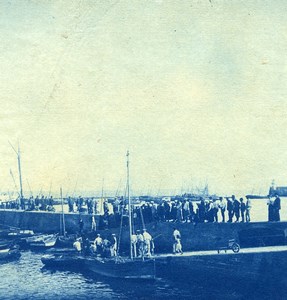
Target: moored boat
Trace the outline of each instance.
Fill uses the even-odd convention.
[[[28,247],[37,248],[50,248],[55,246],[57,238],[57,235],[52,234],[50,235],[42,235],[26,238],[26,243]]]
[[[7,236],[9,237],[7,238],[25,238],[34,236],[34,234],[33,230],[14,230],[10,232],[9,232]]]
[[[155,279],[155,259],[151,258],[143,260],[140,257],[139,259],[133,258],[134,259],[128,258],[124,258],[118,257],[110,258],[90,257],[86,257],[85,260],[85,265],[87,269],[97,274],[113,278],[126,279],[148,279],[150,280]]]
[[[63,254],[47,254],[42,256],[41,259],[42,263],[46,266],[44,267],[53,268],[71,268],[71,269],[75,268],[80,269],[78,268],[83,268],[85,265],[83,256],[78,254],[70,254],[72,253],[65,254],[61,253]]]
[[[73,246],[73,244],[77,236],[76,234],[72,234],[74,235],[64,236],[58,236],[57,239],[55,246],[57,247],[66,248],[72,248]]]
[[[21,255],[20,250],[19,252],[19,247],[14,245],[15,246],[4,247],[0,249],[0,260],[3,261],[9,260],[12,259],[16,259],[20,257]]]
[[[110,257],[101,257],[97,256],[89,257],[85,258],[85,265],[91,272],[113,278],[126,279],[155,279],[155,260],[152,258],[144,258],[142,257],[138,258],[134,257],[133,249],[132,244],[132,211],[130,195],[129,180],[129,152],[127,152],[127,195],[128,201],[129,233],[130,255],[129,257],[123,257],[117,256],[118,248],[116,252],[116,256]]]

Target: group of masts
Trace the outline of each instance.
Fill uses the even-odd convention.
[[[133,232],[132,229],[132,209],[130,195],[130,188],[129,175],[130,177],[129,168],[129,152],[128,150],[126,155],[127,161],[127,197],[128,201],[129,221],[129,225],[130,245],[130,258],[133,259],[133,255],[132,242],[131,240]],[[18,147],[17,151],[9,141],[10,145],[16,154],[17,155],[18,169],[19,174],[20,194],[20,199],[24,199],[23,190],[22,180],[21,163],[21,154],[19,142],[18,143]],[[61,221],[63,228],[63,235],[65,235],[65,227],[64,210],[63,197],[62,192],[62,188],[60,188],[60,192],[62,211],[62,221]],[[103,195],[103,191],[102,189],[102,193]]]

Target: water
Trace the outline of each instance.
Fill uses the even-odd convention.
[[[0,298],[3,299],[64,299],[150,299],[163,299],[170,296],[189,296],[181,294],[178,289],[174,288],[166,282],[160,280],[150,283],[136,282],[132,282],[120,280],[113,280],[102,278],[98,278],[88,273],[84,273],[68,271],[52,271],[44,268],[40,260],[43,253],[35,253],[28,251],[22,253],[21,258],[17,261],[6,263],[0,265]]]
[[[41,260],[42,253],[36,253],[29,251],[25,251],[19,260],[7,263],[0,264],[0,299],[177,299],[207,299],[211,297],[214,299],[240,299],[241,295],[233,291],[226,292],[216,289],[211,290],[202,285],[195,284],[190,280],[183,277],[183,283],[174,282],[164,279],[158,279],[152,282],[134,281],[111,279],[100,277],[95,277],[94,274],[69,271],[60,271],[44,269]]]

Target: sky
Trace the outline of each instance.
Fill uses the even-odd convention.
[[[287,58],[287,1],[229,1],[225,0],[179,1],[125,1],[107,0],[103,1],[29,0],[15,1],[2,0],[0,6],[0,191],[13,191],[18,187],[17,157],[9,143],[16,147],[20,143],[24,193],[52,190],[56,195],[62,186],[64,194],[95,192],[124,190],[126,176],[126,150],[130,151],[131,190],[135,194],[158,194],[194,191],[208,183],[210,192],[224,195],[254,193],[267,194],[273,178],[278,185],[287,185]],[[10,169],[16,182],[15,188]]]

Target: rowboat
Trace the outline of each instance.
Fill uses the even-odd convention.
[[[3,261],[20,258],[21,254],[18,246],[10,246],[12,247],[1,248],[0,251],[0,260]]]
[[[52,234],[50,235],[42,235],[26,238],[26,243],[28,247],[35,248],[50,248],[55,246],[57,238],[57,235]]]

